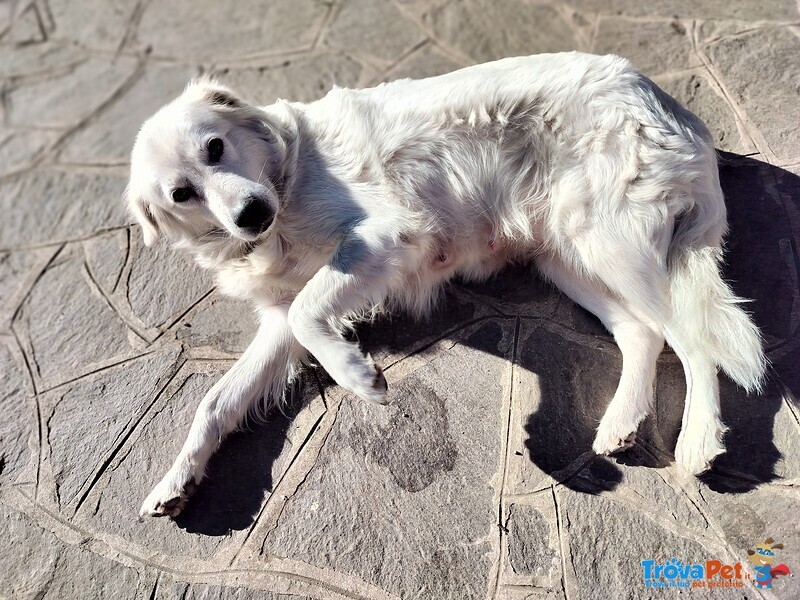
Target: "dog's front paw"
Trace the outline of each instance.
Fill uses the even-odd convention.
[[[607,414],[601,421],[592,447],[594,452],[599,455],[610,455],[627,449],[633,446],[636,438],[637,422],[625,422],[625,420],[616,418]]]
[[[725,452],[723,439],[726,428],[720,423],[715,424],[705,424],[690,426],[681,431],[676,447],[675,453],[676,463],[687,472],[694,475],[699,475],[709,470],[714,459]]]
[[[174,518],[180,514],[189,498],[195,491],[197,486],[194,480],[184,481],[168,473],[162,480],[151,492],[143,503],[139,512],[140,518],[147,516],[154,517],[170,516]]]
[[[373,365],[375,373],[368,385],[361,384],[353,387],[352,391],[362,398],[369,401],[377,404],[384,405],[388,403],[388,384],[382,370],[377,365]]]
[[[342,381],[337,381],[341,386],[351,391],[363,399],[382,405],[388,404],[388,384],[381,368],[374,362],[368,353],[363,368],[354,370]]]
[[[636,431],[625,434],[619,434],[610,432],[602,434],[598,433],[593,443],[592,448],[595,453],[599,455],[604,455],[608,456],[626,450],[634,445],[636,438]]]

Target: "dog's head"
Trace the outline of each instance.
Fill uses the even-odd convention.
[[[142,228],[145,244],[151,245],[163,234],[177,245],[200,251],[204,246],[215,246],[218,254],[221,246],[234,249],[247,247],[267,235],[280,208],[280,195],[286,164],[287,142],[276,125],[270,122],[265,112],[240,100],[227,88],[209,80],[192,81],[181,96],[161,109],[144,123],[137,137],[131,156],[131,178],[125,194],[128,207]]]

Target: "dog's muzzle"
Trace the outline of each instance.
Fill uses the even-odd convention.
[[[249,197],[235,219],[236,226],[252,236],[257,236],[267,229],[273,221],[274,217],[274,212],[267,201],[256,197]]]

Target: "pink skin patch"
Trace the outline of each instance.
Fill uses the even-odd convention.
[[[450,264],[451,260],[451,256],[442,250],[436,257],[434,261],[434,268],[441,269],[446,267]]]
[[[489,243],[489,246],[490,250],[495,251],[496,249],[496,245],[495,240],[491,240]]]

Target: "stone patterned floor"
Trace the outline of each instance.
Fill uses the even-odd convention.
[[[777,557],[800,573],[800,409],[798,258],[800,250],[800,17],[796,0],[571,0],[567,3],[543,0],[241,0],[237,2],[128,0],[6,0],[0,4],[0,374],[0,598],[181,598],[300,599],[632,598],[676,596],[679,591],[644,588],[640,560],[746,561],[746,550],[769,535],[786,545]],[[590,454],[591,435],[619,377],[620,353],[596,321],[520,267],[483,286],[454,286],[443,309],[425,325],[398,318],[361,331],[362,342],[386,367],[394,402],[384,409],[350,398],[319,373],[308,373],[293,410],[227,440],[187,511],[177,520],[135,521],[137,507],[177,451],[199,398],[244,348],[255,328],[249,309],[216,293],[209,277],[163,246],[147,251],[120,202],[132,140],[140,122],[199,73],[215,73],[253,102],[317,99],[333,85],[364,86],[404,76],[426,76],[503,56],[574,49],[623,54],[709,123],[722,154],[721,174],[731,214],[728,275],[766,333],[773,370],[767,393],[751,398],[724,379],[721,384],[730,451],[702,481],[686,476],[671,464],[685,389],[680,365],[669,351],[659,361],[656,414],[643,426],[639,446],[611,461]],[[697,596],[800,598],[800,578],[778,580],[774,589],[693,590]]]

